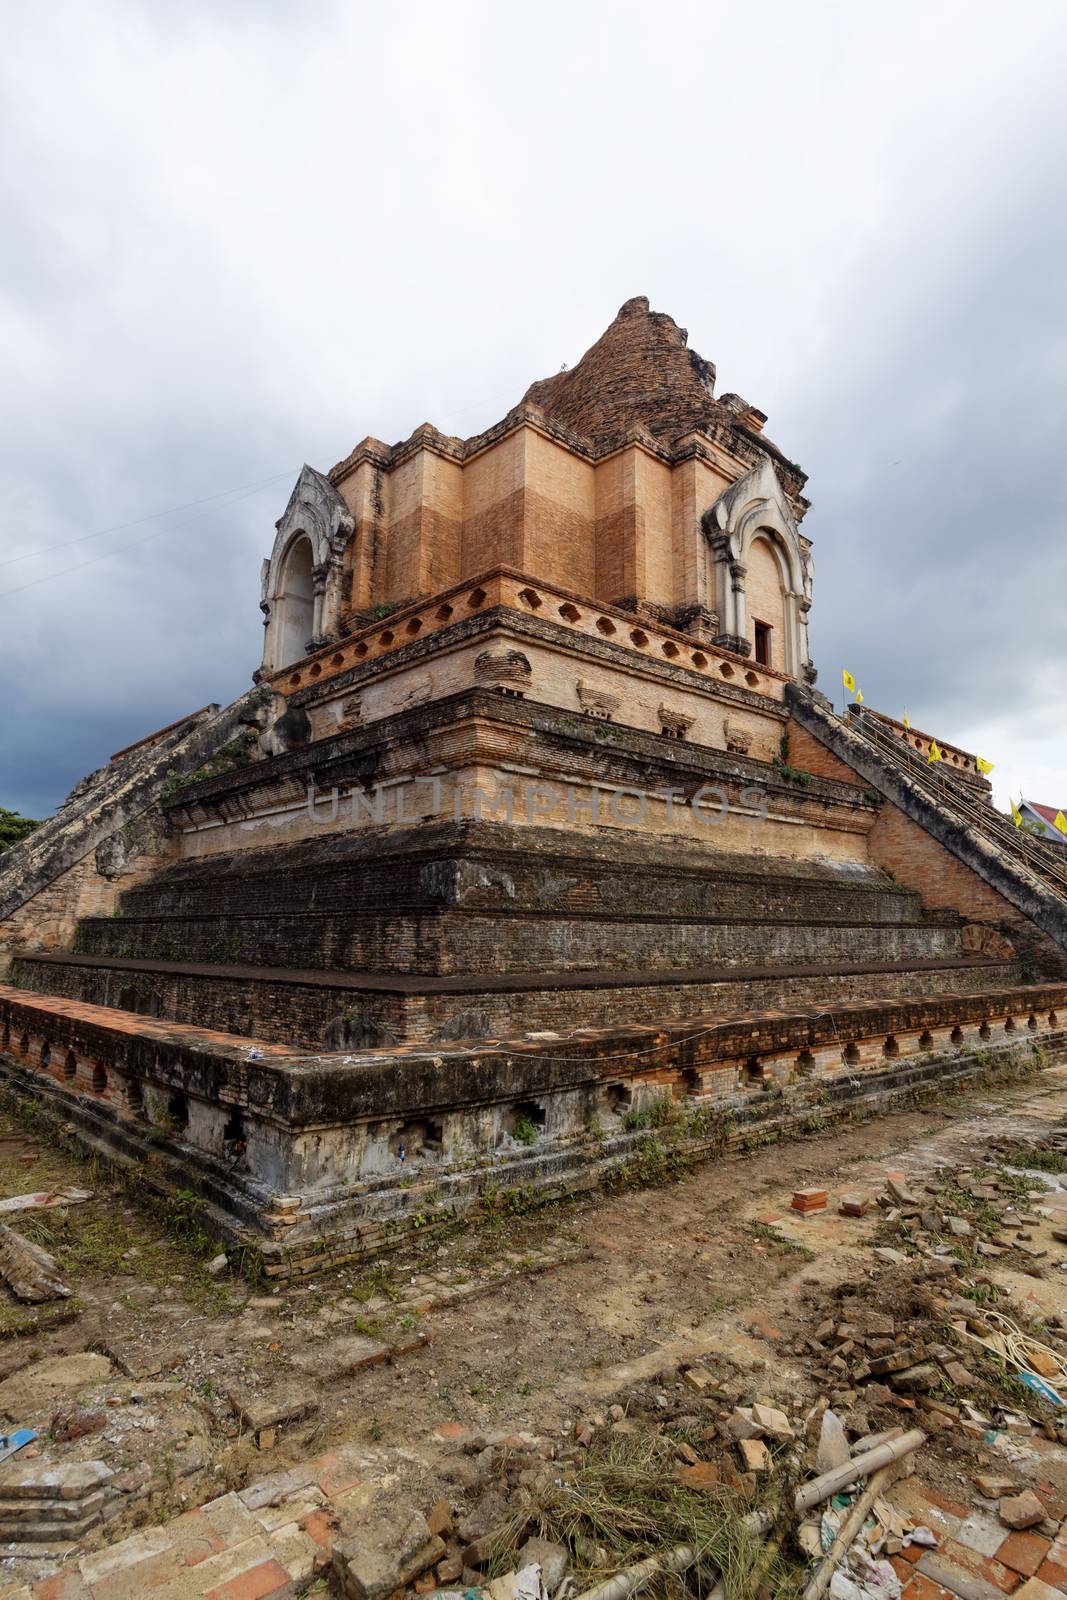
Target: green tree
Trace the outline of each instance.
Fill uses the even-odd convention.
[[[39,821],[27,818],[14,811],[0,807],[0,854],[19,842],[39,826]]]

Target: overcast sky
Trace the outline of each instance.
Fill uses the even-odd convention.
[[[496,421],[534,380],[575,362],[629,296],[642,294],[690,330],[690,344],[717,364],[720,391],[736,390],[769,414],[768,435],[808,471],[816,570],[812,641],[822,686],[839,701],[842,663],[860,679],[868,702],[996,760],[996,789],[1067,806],[1064,712],[1067,651],[1065,209],[1067,8],[1058,3],[733,3],[587,5],[243,3],[0,5],[0,348],[5,381],[0,389],[0,802],[40,817],[114,750],[195,707],[242,692],[260,658],[259,567],[302,461],[327,468],[366,434],[398,440],[424,420],[466,436]]]

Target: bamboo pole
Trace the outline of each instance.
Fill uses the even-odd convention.
[[[581,1594],[576,1600],[625,1600],[646,1582],[662,1572],[680,1572],[692,1565],[697,1558],[695,1550],[688,1546],[678,1546],[660,1555],[649,1557],[622,1570],[611,1578],[603,1580]]]
[[[575,1598],[575,1600],[623,1600],[661,1572],[679,1572],[685,1570],[699,1559],[697,1552],[687,1546],[678,1546],[661,1555],[647,1558],[598,1583]],[[746,1514],[743,1521],[750,1530],[760,1536],[765,1536],[771,1524],[770,1514],[764,1510]],[[723,1600],[724,1592],[721,1577],[708,1596],[708,1600]]]
[[[861,1478],[869,1475],[915,1451],[925,1442],[926,1436],[921,1430],[915,1429],[894,1440],[889,1441],[812,1480],[797,1491],[794,1502],[796,1512],[800,1515],[846,1488]]]
[[[823,1561],[803,1591],[802,1600],[820,1600],[826,1591],[840,1562],[862,1528],[872,1506],[891,1474],[895,1463],[891,1463],[873,1474],[866,1489],[853,1505]]]

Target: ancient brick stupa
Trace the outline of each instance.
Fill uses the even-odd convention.
[[[775,1103],[790,1115],[816,1094],[824,1109],[973,1069],[974,1051],[1063,1042],[1067,900],[1042,851],[1002,834],[974,756],[945,741],[936,784],[927,772],[928,737],[873,716],[836,717],[816,689],[807,640],[813,581],[802,472],[764,435],[764,414],[734,393],[715,397],[715,372],[672,319],[633,299],[575,367],[531,385],[521,403],[489,431],[463,441],[424,425],[394,447],[368,437],[328,473],[303,468],[263,568],[264,655],[252,690],[230,708],[209,707],[119,753],[0,866],[0,944],[12,962],[0,1003],[7,1077],[119,1160],[151,1155],[156,1182],[197,1189],[214,1227],[261,1250],[270,1271],[309,1269],[325,1258],[380,1248],[392,1231],[472,1202],[486,1183],[583,1184],[631,1157],[650,1115],[691,1153]]]

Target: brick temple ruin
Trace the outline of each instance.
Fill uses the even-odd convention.
[[[720,1148],[747,1128],[829,1116],[967,1073],[999,1054],[1067,1046],[1067,897],[1055,848],[1017,833],[996,812],[973,755],[940,739],[946,761],[930,769],[927,736],[855,707],[843,720],[816,689],[807,631],[813,576],[803,472],[764,434],[765,416],[735,393],[715,396],[715,373],[672,319],[632,299],[575,368],[534,384],[498,425],[465,441],[423,426],[394,447],[369,437],[331,471],[302,470],[263,568],[264,657],[253,688],[229,708],[208,707],[117,755],[0,864],[2,1077],[90,1148],[141,1168],[148,1183],[194,1190],[219,1235],[257,1250],[273,1274],[367,1252],[514,1185],[564,1190],[598,1182],[650,1144],[650,1121],[693,1150]]]

